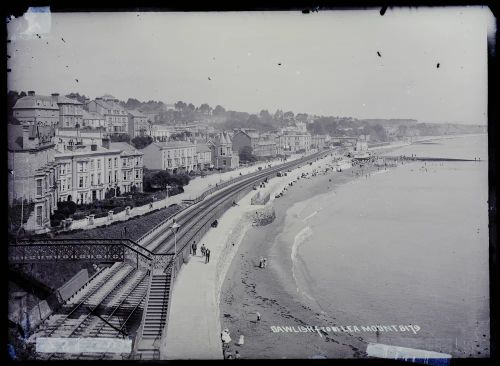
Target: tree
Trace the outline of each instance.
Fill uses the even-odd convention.
[[[186,109],[189,111],[194,112],[196,108],[194,105],[195,104],[190,103],[188,104]]]
[[[70,99],[76,100],[81,103],[84,104],[87,98],[85,95],[81,95],[78,93],[73,92],[65,96]]]
[[[261,110],[259,114],[259,116],[262,122],[271,124],[272,122],[273,117],[271,115],[267,110]]]
[[[130,137],[128,134],[122,133],[120,134],[111,134],[110,137],[110,141],[113,142],[130,142]]]
[[[241,162],[253,162],[257,160],[256,156],[254,155],[253,154],[252,147],[250,146],[244,146],[239,152],[239,158]]]
[[[179,111],[183,111],[185,110],[187,106],[186,103],[182,102],[183,101],[179,101],[174,104],[175,109]]]
[[[210,113],[211,109],[211,108],[208,104],[204,103],[203,104],[202,103],[198,109],[200,113],[207,115]]]
[[[140,101],[134,98],[128,98],[127,102],[125,104],[125,108],[130,109],[134,109],[139,108],[142,104]]]
[[[218,105],[217,105],[213,111],[213,114],[216,116],[221,116],[225,114],[226,112],[226,111],[222,106]]]
[[[131,140],[131,142],[136,149],[142,149],[146,147],[153,142],[153,140],[151,136],[137,136]]]
[[[294,113],[291,111],[287,111],[289,112],[285,112],[283,116],[283,119],[288,122],[292,122],[294,119]]]

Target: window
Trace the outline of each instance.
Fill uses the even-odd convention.
[[[114,158],[114,165],[116,169],[118,166],[118,158]]]
[[[90,163],[90,170],[94,170],[94,160],[92,159]]]
[[[112,168],[112,160],[110,157],[108,160],[108,167],[111,168]]]
[[[100,185],[101,183],[101,173],[98,173],[97,178],[97,184]]]
[[[100,166],[100,159],[97,159],[97,169],[98,169],[102,168]]]
[[[38,196],[42,196],[42,179],[37,179],[36,182],[36,195]]]
[[[139,170],[136,170],[136,173],[135,178],[138,179],[140,178],[139,174]]]
[[[126,167],[127,165],[127,159],[124,158],[123,161],[123,167]]]
[[[126,181],[127,180],[127,176],[126,172],[123,172],[123,180]]]
[[[79,180],[79,188],[83,188],[84,181],[83,177],[80,177]]]
[[[117,171],[114,171],[114,182],[117,182],[118,178],[117,180]]]
[[[91,174],[90,179],[90,185],[94,185],[94,174]]]
[[[43,210],[41,205],[40,205],[36,207],[36,222],[38,226],[41,226],[42,224],[43,218],[42,214],[43,216],[42,210]]]
[[[112,176],[111,171],[108,175],[108,183],[111,183],[112,179]]]

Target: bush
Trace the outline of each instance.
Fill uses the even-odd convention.
[[[56,210],[53,215],[50,216],[50,220],[52,228],[53,227],[59,227],[61,223],[61,221],[65,219],[66,217],[65,215],[58,210]]]
[[[108,212],[102,211],[100,212],[96,214],[95,214],[94,218],[99,218],[106,217],[108,216]]]
[[[112,209],[114,214],[116,214],[125,210],[126,206],[119,206],[121,207],[116,207]]]
[[[73,214],[72,219],[75,220],[79,220],[83,219],[87,216],[87,212],[80,212]]]

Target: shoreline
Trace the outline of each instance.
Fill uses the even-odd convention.
[[[241,334],[245,336],[245,344],[241,347],[232,345],[231,350],[238,350],[242,358],[304,358],[305,354],[311,357],[329,357],[333,354],[342,358],[364,357],[367,343],[360,337],[346,333],[334,338],[316,333],[273,333],[270,327],[295,325],[300,326],[333,325],[314,301],[307,301],[308,295],[300,292],[300,285],[296,285],[308,273],[295,274],[292,258],[300,243],[283,248],[276,245],[282,234],[287,242],[292,243],[298,232],[281,233],[287,219],[293,218],[307,199],[330,193],[338,187],[357,180],[358,166],[338,172],[332,171],[309,178],[303,178],[289,187],[285,196],[272,202],[277,217],[274,222],[266,226],[248,230],[228,271],[222,287],[220,307],[221,328],[228,328],[237,340]],[[265,270],[257,267],[260,256],[268,257],[268,266]],[[377,167],[364,167],[364,175],[376,171]],[[322,170],[332,161],[328,159],[320,165]],[[258,310],[262,317],[257,323],[255,314]],[[304,237],[308,232],[303,232]]]

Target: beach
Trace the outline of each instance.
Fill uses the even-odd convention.
[[[297,290],[293,282],[292,260],[286,250],[282,251],[271,245],[284,226],[287,211],[294,203],[303,201],[313,196],[319,196],[356,179],[356,173],[362,172],[358,166],[341,172],[330,171],[324,175],[318,175],[309,179],[301,179],[288,189],[286,195],[274,200],[272,204],[276,212],[276,220],[267,226],[250,228],[242,242],[239,250],[230,267],[223,286],[220,305],[221,315],[221,328],[227,328],[231,331],[233,339],[238,339],[239,335],[245,335],[245,346],[236,348],[243,358],[304,358],[305,354],[314,357],[326,356],[324,350],[326,344],[330,354],[334,354],[341,358],[362,357],[367,344],[359,337],[346,335],[340,340],[325,334],[320,335],[316,332],[304,333],[290,333],[285,336],[271,331],[271,326],[294,325],[330,325],[332,320],[302,302],[297,296]],[[258,265],[261,256],[266,257],[268,264],[266,269],[260,269]],[[365,175],[377,171],[376,167],[364,168],[363,180]],[[261,320],[256,322],[256,311],[261,314]],[[294,233],[289,233],[288,237],[293,243]],[[280,263],[275,260],[278,256],[282,257]]]
[[[488,238],[487,217],[487,163],[455,163],[408,162],[393,168],[363,167],[363,175],[356,176],[350,169],[300,180],[282,197],[271,202],[276,212],[276,221],[266,226],[249,229],[230,266],[223,284],[220,305],[221,328],[228,328],[234,341],[244,334],[244,346],[231,345],[232,351],[237,350],[243,358],[365,358],[368,344],[372,342],[446,353],[454,357],[486,357],[489,353]],[[435,145],[425,147],[430,156],[457,156],[446,152],[459,151],[462,158],[488,157],[483,148],[479,153],[468,140],[452,139],[447,142],[437,141]],[[392,152],[388,155],[406,155],[423,150],[420,145],[412,145]],[[267,268],[258,268],[260,257],[267,257]],[[261,320],[257,320],[256,312],[260,312]]]

